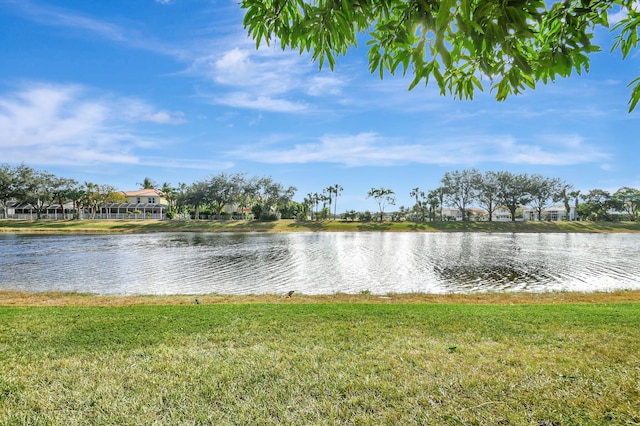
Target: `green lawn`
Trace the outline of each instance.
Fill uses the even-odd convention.
[[[50,425],[97,424],[230,424],[479,425],[632,425],[640,422],[640,303],[525,305],[396,304],[342,303],[303,304],[278,302],[239,304],[101,307],[0,307],[0,424]]]
[[[152,232],[173,231],[218,232],[284,232],[307,231],[385,231],[408,232],[561,232],[640,232],[640,222],[531,222],[430,222],[418,224],[410,222],[366,222],[320,221],[320,222],[285,220],[271,222],[249,221],[208,221],[201,220],[179,221],[135,220],[77,220],[73,221],[55,220],[0,220],[0,232],[29,232],[38,233],[47,232],[51,233],[70,232]]]

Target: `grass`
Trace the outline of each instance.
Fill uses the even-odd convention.
[[[189,231],[200,232],[294,232],[298,231],[315,232],[325,231],[338,232],[379,231],[412,232],[547,232],[570,233],[601,232],[640,232],[640,222],[523,222],[430,222],[419,224],[408,222],[370,222],[320,221],[320,222],[285,220],[270,222],[248,221],[205,221],[201,220],[179,221],[135,220],[78,220],[74,221],[62,220],[0,220],[0,232],[49,233],[107,233],[158,232],[185,232]]]
[[[287,300],[276,296],[244,296],[230,302],[217,295],[199,296],[201,304],[195,305],[191,296],[107,300],[87,295],[61,294],[30,295],[4,292],[0,297],[0,424],[316,424],[575,425],[640,424],[640,292],[619,292],[614,294],[484,295],[465,296],[390,295],[385,298],[368,295],[333,295],[334,299],[316,299],[302,295]]]

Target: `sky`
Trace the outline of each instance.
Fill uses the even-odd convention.
[[[384,77],[369,74],[365,44],[337,59],[335,69],[319,69],[309,56],[262,45],[259,50],[242,27],[244,13],[237,0],[112,0],[103,2],[80,0],[0,0],[0,163],[22,164],[79,181],[113,185],[119,190],[137,190],[146,176],[159,184],[193,183],[220,173],[245,173],[249,176],[270,177],[284,185],[297,187],[296,201],[337,183],[343,187],[337,210],[377,210],[377,204],[366,196],[371,188],[389,188],[395,192],[396,208],[413,206],[410,190],[417,187],[425,191],[438,187],[444,172],[472,168],[559,177],[582,191],[598,188],[613,192],[623,186],[640,187],[640,109],[628,114],[629,83],[640,75],[640,58],[633,53],[624,61],[619,52],[610,53],[613,36],[606,30],[597,31],[595,41],[603,51],[591,56],[590,73],[570,76],[499,103],[490,91],[477,93],[471,102],[440,96],[436,87],[420,85],[408,92],[411,77]]]

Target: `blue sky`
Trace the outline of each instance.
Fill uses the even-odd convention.
[[[639,156],[640,112],[627,113],[628,83],[640,74],[640,60],[635,54],[623,61],[619,53],[608,53],[613,37],[606,31],[597,32],[596,41],[604,51],[592,56],[591,72],[555,82],[498,104],[490,92],[478,93],[473,101],[459,101],[440,96],[435,87],[419,86],[409,93],[410,78],[370,76],[364,47],[339,58],[334,71],[319,68],[308,56],[268,47],[257,49],[242,27],[243,13],[236,0],[131,0],[90,1],[0,0],[0,163],[25,164],[63,176],[133,190],[147,176],[159,183],[191,183],[222,172],[274,177],[277,182],[298,187],[296,199],[338,183],[344,187],[337,209],[376,210],[377,204],[365,195],[371,187],[385,187],[396,191],[397,207],[413,205],[409,192],[417,186],[426,191],[437,187],[444,172],[472,168],[541,174],[564,179],[582,191],[597,188],[613,191],[624,185],[640,188]]]

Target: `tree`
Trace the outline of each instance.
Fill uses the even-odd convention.
[[[281,47],[310,52],[321,69],[326,61],[331,69],[335,67],[336,56],[345,55],[349,48],[357,46],[364,33],[367,38],[369,70],[383,78],[385,73],[408,72],[413,76],[410,89],[421,83],[435,82],[443,95],[448,94],[460,99],[472,99],[476,89],[483,91],[486,84],[499,101],[534,87],[539,82],[547,83],[558,78],[589,71],[589,55],[601,50],[592,41],[596,29],[609,26],[609,14],[620,14],[623,18],[613,28],[617,33],[612,50],[620,50],[624,59],[636,48],[638,40],[637,26],[640,21],[640,10],[632,0],[593,1],[581,0],[549,1],[535,0],[501,1],[497,0],[471,1],[453,0],[423,1],[389,0],[328,1],[324,0],[243,0],[241,4],[246,10],[244,26],[257,45],[278,41]],[[629,106],[632,111],[640,99],[640,77],[630,83],[633,87]]]
[[[310,213],[310,218],[313,222],[314,216],[315,197],[314,194],[310,192],[311,193],[308,193],[306,198],[304,198],[304,202],[308,205],[308,209]]]
[[[442,214],[443,192],[442,188],[438,188],[434,190],[430,190],[427,194],[427,203],[429,207],[429,217],[431,221],[435,220],[438,208],[440,208],[440,221],[442,221]]]
[[[82,201],[85,207],[89,207],[91,214],[91,218],[95,218],[99,201],[99,190],[97,184],[85,181],[84,184],[85,189],[84,192],[84,198]]]
[[[146,177],[145,177],[142,183],[136,183],[143,189],[156,189],[158,185],[157,184],[153,179]]]
[[[427,205],[427,201],[425,199],[425,195],[424,191],[421,191],[419,187],[417,187],[412,189],[409,195],[415,199],[415,203],[413,209],[415,216],[415,221],[416,223],[424,221],[425,215],[425,209]]]
[[[256,200],[257,194],[258,178],[254,177],[249,178],[244,178],[238,192],[236,201],[239,208],[243,213],[243,216],[246,220],[250,204]]]
[[[548,202],[556,197],[561,190],[562,186],[562,182],[557,178],[548,178],[537,174],[531,176],[529,184],[530,186],[529,192],[531,196],[531,201],[537,213],[538,220],[543,220],[543,210],[548,206]]]
[[[286,188],[281,184],[273,181],[272,177],[266,177],[258,180],[257,187],[257,194],[262,203],[261,216],[262,219],[272,219],[278,217],[280,209],[289,203],[293,198],[297,189],[292,186]]]
[[[574,220],[578,220],[580,219],[579,212],[579,202],[581,191],[579,190],[571,190],[568,195],[572,198],[574,199]]]
[[[516,213],[518,208],[529,203],[531,201],[532,197],[530,193],[530,180],[527,174],[515,174],[503,171],[496,173],[498,184],[497,198],[501,204],[508,208],[510,212],[512,221],[516,221]]]
[[[295,201],[290,201],[282,206],[280,210],[281,216],[284,219],[298,219],[304,216],[306,213],[307,206],[303,203],[299,203]]]
[[[76,185],[75,187],[69,188],[66,194],[67,199],[73,202],[74,208],[74,219],[80,219],[80,209],[82,202],[83,198],[85,197],[86,191],[82,188]]]
[[[95,218],[98,211],[104,209],[108,219],[111,210],[108,208],[108,204],[113,203],[122,203],[126,202],[126,197],[113,186],[104,184],[96,184],[88,182],[85,182],[84,200],[83,201],[86,206],[90,207],[91,211],[91,217]]]
[[[378,204],[380,214],[379,219],[381,223],[384,219],[384,210],[387,204],[391,205],[395,205],[395,197],[393,196],[394,192],[390,189],[384,188],[371,188],[367,195],[367,198],[374,198]]]
[[[589,219],[595,221],[608,221],[613,220],[609,210],[622,208],[620,201],[615,199],[608,191],[600,189],[593,189],[581,196],[584,202],[580,206],[580,215],[586,217]]]
[[[36,211],[37,219],[41,219],[43,214],[53,202],[58,183],[55,175],[45,171],[35,171],[31,174],[31,178],[28,182],[26,188],[26,192],[24,195],[24,201],[29,202]]]
[[[206,182],[199,181],[194,183],[186,189],[185,198],[189,205],[193,206],[194,210],[194,219],[200,219],[200,208],[206,199],[207,193],[207,186]]]
[[[315,217],[317,221],[318,219],[318,205],[320,202],[321,195],[316,192],[312,193],[309,193],[309,200],[311,203],[311,219],[313,219],[314,213],[315,211]]]
[[[463,222],[467,220],[467,209],[471,202],[476,198],[478,185],[481,180],[481,175],[477,169],[468,169],[466,170],[449,172],[445,173],[441,181],[444,191],[445,196],[451,204],[460,210]]]
[[[110,185],[102,184],[104,185],[98,185],[98,202],[101,207],[105,210],[106,216],[109,219],[110,211],[109,204],[116,203],[126,203],[126,197],[114,187]]]
[[[329,210],[326,205],[328,201],[331,206],[331,196],[326,193],[330,190],[325,188],[322,193],[315,193],[311,194],[311,200],[315,210],[315,220],[327,219],[329,215]],[[322,203],[322,209],[318,208],[320,203]],[[313,211],[312,214],[313,217]]]
[[[187,213],[189,201],[188,198],[188,190],[189,188],[186,183],[179,182],[176,189],[177,193],[176,198],[176,209],[179,213],[183,214]]]
[[[8,217],[8,204],[11,199],[22,199],[26,194],[28,184],[35,171],[29,167],[22,164],[16,167],[12,167],[7,164],[2,164],[0,167],[0,204],[3,209],[3,215],[6,220]]]
[[[168,211],[172,212],[174,211],[175,203],[177,196],[176,188],[172,187],[169,182],[164,182],[162,186],[161,191],[168,203]]]
[[[224,173],[221,173],[212,177],[206,184],[206,199],[212,206],[216,214],[219,219],[225,206],[232,205],[238,200],[241,187],[245,176],[241,174],[228,175]]]
[[[62,218],[64,219],[64,205],[66,201],[70,199],[69,196],[73,188],[77,185],[77,181],[71,179],[59,177],[60,178],[55,178],[55,185],[53,193],[53,200],[57,202],[60,206],[62,214]]]
[[[626,187],[622,187],[615,192],[613,196],[625,210],[628,215],[630,220],[638,220],[638,217],[640,209],[640,190],[634,188]]]
[[[335,184],[332,189],[334,196],[335,196],[334,201],[334,219],[338,218],[337,217],[337,200],[340,194],[343,190],[342,186],[338,184]]]
[[[480,206],[484,208],[488,214],[489,221],[492,221],[493,214],[497,207],[498,181],[496,172],[488,171],[481,176],[478,186],[477,199]]]
[[[566,215],[566,220],[570,221],[571,220],[575,220],[575,216],[573,219],[571,216],[571,211],[570,200],[572,197],[573,185],[566,183],[561,183],[557,193],[553,197],[554,202],[562,201],[565,209]]]
[[[327,212],[326,216],[327,218],[330,214],[331,208],[333,200],[334,186],[330,186],[322,190],[323,191],[324,201],[328,201],[329,206],[328,210],[326,204],[323,205],[323,212],[326,208]]]

